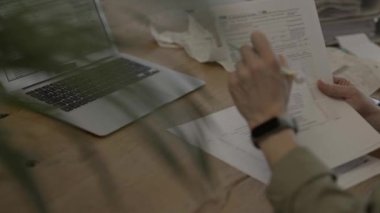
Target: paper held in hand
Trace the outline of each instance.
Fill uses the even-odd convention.
[[[366,121],[344,102],[330,99],[321,94],[316,87],[316,80],[322,79],[331,81],[332,75],[319,21],[313,0],[267,0],[221,5],[213,8],[217,21],[219,33],[223,39],[225,50],[229,52],[231,65],[239,59],[239,47],[250,42],[251,32],[257,30],[264,32],[269,38],[276,53],[286,56],[292,70],[297,70],[304,79],[302,83],[294,84],[292,91],[288,108],[288,113],[296,119],[300,126],[300,131],[297,137],[299,144],[308,148],[324,162],[331,169],[365,155],[380,147],[380,136]],[[233,107],[183,125],[173,128],[171,132],[181,137],[190,143],[199,146],[204,150],[246,173],[260,180],[268,179],[269,173],[269,169],[261,152],[253,147],[250,140],[250,132],[246,123],[237,110]],[[263,169],[268,171],[268,173],[262,173]]]

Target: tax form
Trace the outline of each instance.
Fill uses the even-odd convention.
[[[329,109],[322,109],[323,104],[319,102],[326,98],[320,94],[314,83],[319,79],[327,81],[331,81],[331,70],[328,62],[322,33],[315,29],[320,29],[320,25],[317,16],[311,16],[308,14],[316,14],[315,6],[313,1],[291,0],[278,1],[270,0],[265,1],[249,2],[243,2],[226,5],[220,5],[213,7],[219,33],[222,39],[225,50],[229,56],[230,67],[233,67],[236,62],[240,60],[240,47],[244,45],[251,45],[250,36],[253,31],[263,31],[268,37],[276,54],[281,54],[285,56],[292,69],[297,71],[298,78],[304,79],[303,83],[294,84],[290,99],[288,111],[300,124],[301,128],[309,128],[313,125],[319,125],[325,123],[330,118],[334,118],[337,116],[333,110]]]
[[[272,47],[277,54],[281,54],[285,56],[293,69],[297,70],[306,74],[305,76],[311,79],[331,79],[331,74],[328,63],[319,64],[315,62],[327,61],[325,48],[320,47],[323,42],[323,36],[320,32],[320,24],[317,16],[313,17],[308,14],[316,14],[314,2],[309,0],[304,1],[300,0],[285,0],[281,1],[269,0],[262,0],[254,2],[244,2],[213,7],[213,11],[216,19],[219,34],[223,39],[226,52],[229,52],[231,67],[230,71],[234,70],[233,66],[240,58],[239,50],[242,45],[251,45],[250,36],[253,31],[260,31],[266,34],[272,45]]]
[[[285,55],[292,69],[297,70],[304,79],[302,83],[295,83],[292,90],[288,108],[288,113],[297,119],[300,129],[296,139],[299,144],[308,148],[316,155],[331,169],[358,158],[380,147],[380,136],[369,124],[344,102],[330,99],[321,94],[316,87],[316,80],[321,79],[328,81],[332,78],[332,71],[330,67],[316,10],[314,0],[264,0],[266,1],[244,2],[219,6],[213,8],[217,20],[219,32],[224,41],[224,47],[229,53],[229,59],[232,66],[239,58],[238,51],[239,47],[250,42],[250,35],[252,31],[257,30],[263,31],[269,38],[276,53]],[[203,149],[207,152],[261,181],[269,180],[270,171],[262,153],[251,144],[250,131],[245,121],[234,106],[188,123],[173,127],[170,131],[190,143]]]

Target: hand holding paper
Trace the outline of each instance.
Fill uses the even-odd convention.
[[[255,47],[255,51],[251,46],[245,46],[241,49],[242,61],[238,62],[237,69],[235,72],[230,75],[230,82],[229,87],[231,94],[238,109],[249,124],[250,128],[254,128],[272,118],[285,114],[289,97],[291,86],[291,78],[289,78],[281,72],[281,68],[286,66],[286,61],[282,56],[279,61],[271,48],[270,44],[265,35],[259,32],[254,32],[252,35],[252,42]]]
[[[362,93],[354,86],[350,82],[343,78],[334,77],[334,84],[328,84],[322,81],[319,81],[318,84],[319,89],[326,95],[333,98],[338,99],[345,100],[349,104],[364,118],[371,116],[371,115],[379,113],[379,109],[370,98],[366,96]]]
[[[380,147],[380,135],[350,107],[341,101],[339,102],[328,98],[319,92],[316,83],[317,79],[332,79],[332,74],[317,15],[314,0],[283,0],[281,1],[266,1],[244,2],[220,6],[213,8],[217,20],[219,32],[223,37],[225,48],[231,53],[229,58],[239,60],[240,53],[237,48],[249,43],[250,34],[255,30],[259,30],[267,34],[276,54],[284,54],[289,61],[290,67],[300,72],[306,80],[301,84],[294,84],[292,90],[287,111],[292,116],[296,118],[299,124],[300,130],[296,137],[299,144],[308,148],[324,162],[328,167],[333,168],[362,156]],[[201,139],[201,148],[231,165],[256,178],[267,183],[270,176],[270,171],[262,153],[253,147],[248,126],[234,106],[203,118],[184,124],[170,130],[192,144]],[[256,98],[252,101],[260,102],[260,98]]]

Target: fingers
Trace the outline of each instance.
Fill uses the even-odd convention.
[[[319,88],[321,92],[330,97],[338,99],[344,99],[348,97],[350,93],[350,87],[339,85],[334,85],[328,84],[320,80],[318,82],[318,88]]]
[[[241,51],[242,59],[243,63],[249,68],[254,71],[261,70],[264,65],[262,61],[259,57],[254,51],[252,47],[246,45],[242,47],[240,53]]]
[[[350,81],[349,81],[344,78],[334,76],[333,79],[334,83],[337,84],[341,85],[348,86],[352,85]]]
[[[234,77],[236,77],[242,82],[249,80],[251,75],[251,71],[245,66],[243,62],[238,62],[236,65],[236,69]]]
[[[275,71],[279,72],[282,65],[287,66],[287,63],[284,57],[282,55],[278,60],[272,49],[270,43],[264,34],[260,32],[253,32],[252,34],[251,41],[255,48],[255,50],[250,46],[247,45],[242,47],[240,51],[242,56],[242,60],[245,65],[253,72],[258,71],[269,68],[269,71]]]
[[[251,41],[252,43],[256,49],[259,56],[267,63],[272,67],[275,68],[279,67],[279,65],[276,56],[273,51],[271,46],[270,43],[267,38],[263,33],[259,32],[253,32],[251,37]]]

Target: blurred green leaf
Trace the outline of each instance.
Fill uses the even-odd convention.
[[[30,14],[38,13],[38,11],[27,8],[23,8],[23,10],[15,11],[5,16],[0,16],[0,71],[4,71],[4,69],[27,69],[49,73],[59,71],[65,68],[62,63],[72,59],[87,60],[84,56],[92,49],[98,49],[102,45],[92,33],[93,26],[77,26],[62,20],[62,17],[56,16],[52,16],[48,19],[41,21],[37,24],[29,19]],[[32,176],[25,165],[26,160],[22,154],[8,146],[9,142],[6,130],[0,126],[0,160],[25,189],[33,200],[39,211],[43,213],[47,212],[42,196]],[[165,142],[163,137],[159,133],[152,125],[142,123],[141,127],[143,128],[149,138],[149,143],[153,148],[179,177],[184,177],[186,174],[185,169],[178,161],[175,154]],[[1,85],[0,90],[0,102],[12,105],[40,113],[44,113],[52,108],[42,104],[37,104],[26,101],[15,95],[8,93]],[[100,185],[105,193],[116,193],[116,187],[111,183],[105,181],[112,181],[108,170],[102,162],[100,156],[94,156],[94,163],[90,165],[93,169],[100,173],[98,177]],[[207,179],[211,180],[210,166],[207,160],[207,155],[200,149],[185,143],[185,147],[189,152],[191,157],[202,173]],[[92,151],[91,146],[81,141],[76,145],[82,155],[86,155]],[[143,15],[137,11],[132,11],[131,15],[138,20],[144,25],[148,25],[148,19]],[[175,124],[170,115],[162,114],[160,116],[161,122],[166,124],[166,126],[172,126]],[[133,115],[133,114],[126,105],[113,100],[113,104],[119,107],[126,113]],[[145,97],[147,104],[152,104],[152,97]],[[80,137],[72,136],[73,139],[81,140]],[[198,144],[202,145],[202,138],[199,138]],[[107,198],[116,198],[113,194]],[[200,115],[204,114],[199,110]]]
[[[54,17],[41,21],[37,25],[28,19],[29,13],[37,13],[38,11],[30,11],[26,9],[24,10],[15,12],[5,17],[0,15],[0,66],[10,68],[24,68],[46,72],[55,71],[62,67],[63,62],[72,59],[81,59],[86,60],[83,57],[88,50],[99,46],[98,40],[93,37],[92,30],[92,26],[77,26],[63,21],[58,17]]]
[[[27,192],[40,212],[42,213],[46,213],[48,212],[45,204],[40,192],[37,187],[37,185],[29,171],[27,169],[26,164],[28,160],[23,156],[26,156],[9,146],[6,141],[9,141],[7,134],[2,126],[0,129],[0,160],[5,166],[13,175],[23,187]]]

